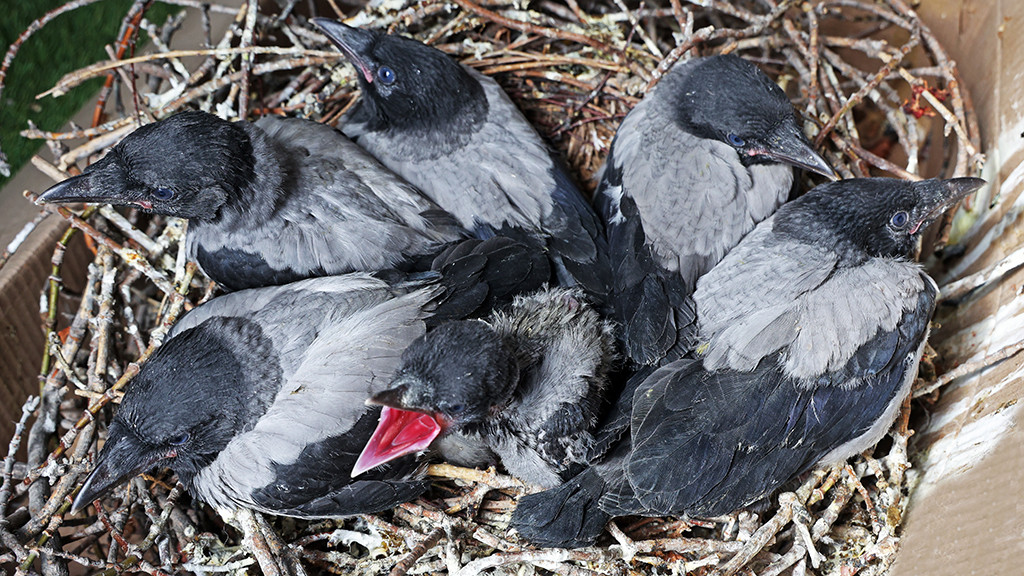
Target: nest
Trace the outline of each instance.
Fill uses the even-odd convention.
[[[876,450],[835,469],[815,470],[792,483],[767,509],[708,519],[618,518],[598,546],[578,550],[538,549],[520,541],[507,525],[516,497],[532,489],[501,473],[436,465],[429,468],[435,487],[423,498],[385,513],[335,521],[307,522],[242,513],[230,520],[194,501],[168,475],[137,477],[105,499],[105,510],[69,516],[70,502],[90,467],[115,402],[180,313],[216,295],[216,286],[200,277],[184,255],[183,222],[102,207],[76,213],[51,205],[71,226],[53,256],[54,270],[40,303],[49,346],[41,364],[42,396],[28,400],[4,466],[0,502],[0,563],[21,573],[184,573],[301,573],[306,570],[362,574],[583,574],[668,573],[721,574],[881,574],[892,564],[899,542],[900,524],[914,476],[908,458],[911,412],[921,405],[908,400],[889,437]],[[905,178],[976,175],[981,163],[977,122],[955,64],[903,0],[829,0],[812,4],[783,0],[674,0],[625,4],[624,0],[484,0],[420,1],[380,0],[360,9],[349,23],[415,36],[497,79],[539,129],[568,159],[580,182],[591,191],[619,121],[677,59],[731,51],[759,64],[787,90],[816,145],[844,177],[887,175]],[[34,165],[57,181],[71,175],[139,125],[190,107],[233,118],[287,113],[333,123],[356,99],[358,87],[353,70],[308,21],[314,15],[345,18],[335,0],[317,15],[314,2],[246,0],[238,6],[195,0],[163,0],[185,9],[160,24],[145,19],[146,1],[138,0],[126,15],[108,60],[67,75],[48,94],[57,96],[89,77],[106,76],[91,126],[53,133],[28,127],[22,135],[46,141],[53,159],[36,156]],[[81,294],[70,294],[60,279],[65,245],[80,230],[96,254]],[[926,396],[973,365],[939,376],[926,356],[915,397]],[[169,47],[179,29],[198,20],[205,35],[204,46]],[[26,37],[56,16],[91,2],[78,0],[53,11],[32,25],[7,54],[0,78]],[[148,54],[128,57],[139,29],[151,38]],[[945,242],[951,228],[947,219],[925,253]],[[220,19],[229,23],[221,36],[212,35]],[[965,279],[952,290],[965,290],[976,280]],[[57,312],[62,302],[74,312],[64,317]]]

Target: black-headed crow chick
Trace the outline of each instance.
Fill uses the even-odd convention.
[[[468,466],[486,466],[500,462],[510,474],[531,483],[550,489],[582,470],[594,447],[593,433],[606,386],[609,369],[615,359],[615,341],[611,324],[589,306],[578,289],[553,288],[516,298],[512,305],[483,320],[450,321],[416,339],[403,354],[402,363],[388,389],[378,392],[368,402],[384,405],[379,426],[362,453],[353,474],[360,474],[392,459],[431,447],[447,462]],[[433,422],[423,427],[423,415],[428,415]]]
[[[363,93],[339,127],[378,160],[417,187],[481,238],[494,233],[509,235],[523,242],[530,241],[548,251],[559,285],[580,286],[594,299],[601,302],[607,295],[610,267],[602,228],[593,209],[539,135],[494,80],[460,64],[445,53],[409,38],[351,26],[319,17],[313,20],[354,65]]]
[[[310,277],[402,267],[425,258],[426,266],[444,244],[467,237],[467,233],[454,219],[334,128],[305,119],[268,116],[254,122],[230,122],[204,112],[185,112],[136,129],[80,175],[51,187],[40,198],[41,202],[90,202],[139,207],[146,211],[188,219],[187,251],[209,277],[230,290],[281,284]]]
[[[597,537],[609,516],[632,514],[710,516],[724,514],[768,497],[788,480],[818,464],[835,464],[876,444],[889,429],[914,380],[938,293],[936,284],[912,257],[919,236],[928,224],[985,183],[976,177],[914,182],[882,178],[845,180],[822,185],[784,206],[754,229],[714,268],[698,281],[695,295],[699,326],[697,355],[664,365],[645,380],[633,394],[628,436],[603,461],[557,489],[523,499],[512,523],[531,540],[544,544],[583,545]]]
[[[617,321],[621,324],[625,355],[640,365],[653,365],[686,352],[693,335],[692,293],[698,278],[710,269],[758,223],[773,213],[789,196],[794,183],[794,166],[834,177],[832,169],[812,148],[798,125],[793,108],[782,89],[753,64],[733,55],[721,55],[679,62],[630,112],[617,130],[594,200],[606,227],[613,266],[612,300]]]
[[[168,339],[144,365],[128,388],[110,426],[106,443],[73,505],[78,510],[127,478],[155,467],[168,467],[197,499],[222,508],[243,508],[302,518],[333,517],[381,510],[416,497],[427,485],[417,476],[418,464],[412,455],[351,479],[351,469],[375,427],[380,409],[366,406],[365,400],[391,383],[404,349],[432,325],[471,313],[487,313],[479,308],[492,298],[498,304],[512,300],[510,289],[537,290],[550,275],[546,259],[506,238],[466,241],[471,247],[450,250],[434,266],[438,271],[407,276],[397,272],[373,276],[363,273],[309,279],[290,284],[237,291],[214,299],[188,313],[173,327]]]

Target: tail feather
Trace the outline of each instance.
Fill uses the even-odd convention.
[[[495,236],[485,240],[469,239],[450,245],[434,259],[430,269],[441,274],[441,284],[446,287],[446,295],[436,310],[430,322],[437,324],[447,320],[485,314],[494,308],[511,302],[515,295],[536,290],[542,287],[550,276],[550,268],[546,256],[538,250],[503,236]]]
[[[592,469],[588,469],[564,484],[553,489],[521,498],[513,514],[511,524],[525,539],[534,544],[548,547],[575,548],[591,545],[597,540],[611,516],[599,507],[598,502],[605,488],[604,480]]]

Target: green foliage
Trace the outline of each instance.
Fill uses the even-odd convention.
[[[47,97],[36,101],[35,96],[51,87],[66,73],[107,58],[104,45],[114,45],[123,18],[133,4],[133,0],[105,0],[63,14],[52,21],[25,42],[17,54],[8,72],[3,93],[0,97],[0,148],[7,156],[13,173],[30,159],[41,145],[41,141],[22,138],[18,133],[27,127],[29,119],[43,130],[59,130],[103,85],[103,78],[94,79],[58,98]],[[3,14],[0,18],[0,46],[5,51],[33,21],[53,9],[65,4],[68,0],[18,0],[3,2]],[[171,6],[155,3],[146,14],[149,21],[160,22],[175,9]],[[8,180],[0,177],[0,188]],[[139,44],[144,42],[144,36],[140,33]]]

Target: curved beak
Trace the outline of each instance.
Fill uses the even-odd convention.
[[[77,494],[72,506],[72,514],[76,513],[111,489],[120,484],[125,480],[151,468],[166,457],[166,454],[155,452],[130,436],[122,435],[105,445],[92,471]]]
[[[767,157],[777,161],[820,174],[834,181],[839,179],[838,175],[825,159],[814,150],[804,135],[796,125],[787,122],[781,125],[766,138],[767,147],[759,151],[759,155]]]
[[[368,62],[366,56],[377,33],[368,30],[352,27],[338,21],[325,18],[314,18],[313,22],[325,33],[330,41],[337,46],[346,57],[357,69],[367,83],[373,83],[374,74]]]
[[[962,177],[944,180],[933,179],[919,182],[914,185],[923,187],[927,190],[928,196],[923,212],[924,218],[911,229],[910,233],[915,234],[921,229],[936,219],[948,210],[955,207],[965,198],[983,187],[987,183],[984,179],[969,177]]]

